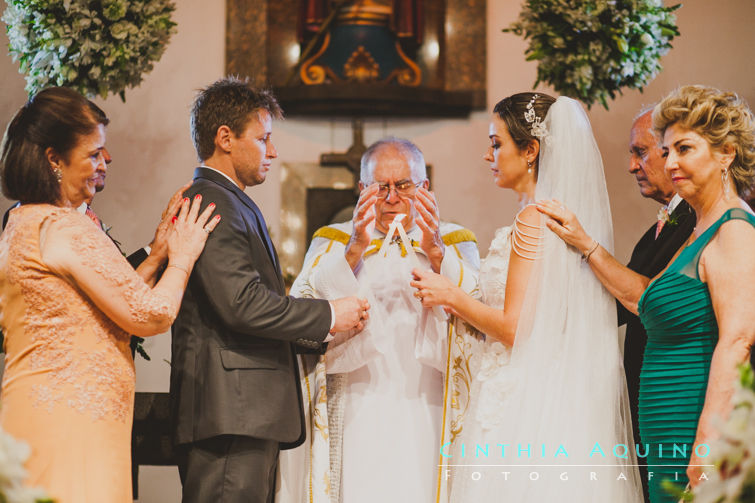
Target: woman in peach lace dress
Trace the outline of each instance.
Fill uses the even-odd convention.
[[[106,171],[105,129],[108,119],[98,107],[71,89],[51,88],[38,93],[12,119],[3,142],[0,163],[3,194],[19,201],[23,204],[11,212],[7,228],[0,237],[0,325],[5,335],[6,368],[2,385],[1,428],[29,444],[32,452],[27,464],[29,486],[41,486],[59,503],[106,502],[131,502],[130,440],[135,383],[134,366],[129,347],[129,335],[150,336],[166,331],[176,316],[190,271],[219,217],[210,218],[212,205],[199,216],[199,204],[185,199],[168,235],[168,266],[157,283],[154,277],[143,278],[132,269],[110,239],[76,208],[93,198],[96,179]]]

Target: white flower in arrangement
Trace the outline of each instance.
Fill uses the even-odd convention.
[[[720,436],[710,445],[711,459],[716,469],[705,471],[710,479],[698,485],[691,494],[679,495],[686,501],[693,501],[697,503],[743,503],[752,501],[755,494],[755,376],[750,365],[745,365],[740,370],[740,378],[732,398],[734,408],[726,421],[718,421],[713,425],[720,431]]]
[[[586,64],[579,66],[577,73],[578,78],[585,81],[590,81],[593,77],[593,69]]]
[[[625,88],[642,89],[661,69],[658,61],[671,47],[670,41],[679,34],[673,12],[681,6],[663,7],[661,0],[525,0],[518,20],[502,31],[522,36],[530,43],[526,51],[527,59],[539,61],[536,86],[541,82],[548,83],[561,94],[580,99],[589,107],[597,101],[607,107],[608,99],[612,99]]]
[[[32,94],[49,85],[63,85],[73,87],[89,97],[99,95],[104,98],[110,93],[119,95],[125,100],[125,89],[139,85],[144,74],[152,70],[154,62],[159,60],[176,26],[170,17],[176,6],[169,0],[99,0],[6,0],[7,7],[2,17],[7,26],[10,53],[15,60],[20,62],[20,72],[26,74],[26,91]]]
[[[0,428],[0,501],[8,503],[33,503],[50,501],[44,490],[37,488],[27,488],[23,484],[27,474],[23,466],[30,454],[30,450],[27,444],[14,438]]]
[[[635,71],[635,67],[632,61],[626,61],[622,63],[621,74],[624,77],[630,77],[634,75]]]

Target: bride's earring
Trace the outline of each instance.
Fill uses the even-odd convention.
[[[532,165],[533,167],[533,162],[530,160],[528,160],[527,163],[528,168],[527,171],[528,174],[531,174],[533,170]]]

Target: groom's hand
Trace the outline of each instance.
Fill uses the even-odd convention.
[[[332,333],[341,332],[353,329],[360,331],[364,328],[364,324],[369,317],[369,304],[367,300],[354,297],[345,297],[334,301],[330,301],[335,315],[335,322],[330,332]]]

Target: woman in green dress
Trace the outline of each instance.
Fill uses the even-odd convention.
[[[735,94],[701,86],[685,86],[671,93],[653,111],[653,123],[666,159],[665,168],[677,192],[696,211],[697,219],[693,233],[664,271],[654,278],[644,277],[623,266],[600,245],[587,235],[574,215],[556,201],[541,201],[537,207],[549,217],[548,228],[581,252],[600,281],[629,310],[639,315],[649,335],[641,373],[639,407],[639,423],[642,445],[637,447],[640,455],[647,455],[651,502],[656,503],[677,501],[661,487],[665,478],[684,488],[688,481],[693,487],[705,480],[706,465],[710,465],[709,445],[718,435],[715,418],[728,416],[738,365],[748,361],[755,336],[755,310],[751,307],[755,292],[755,215],[741,197],[749,191],[755,178],[755,128],[751,109]]]

